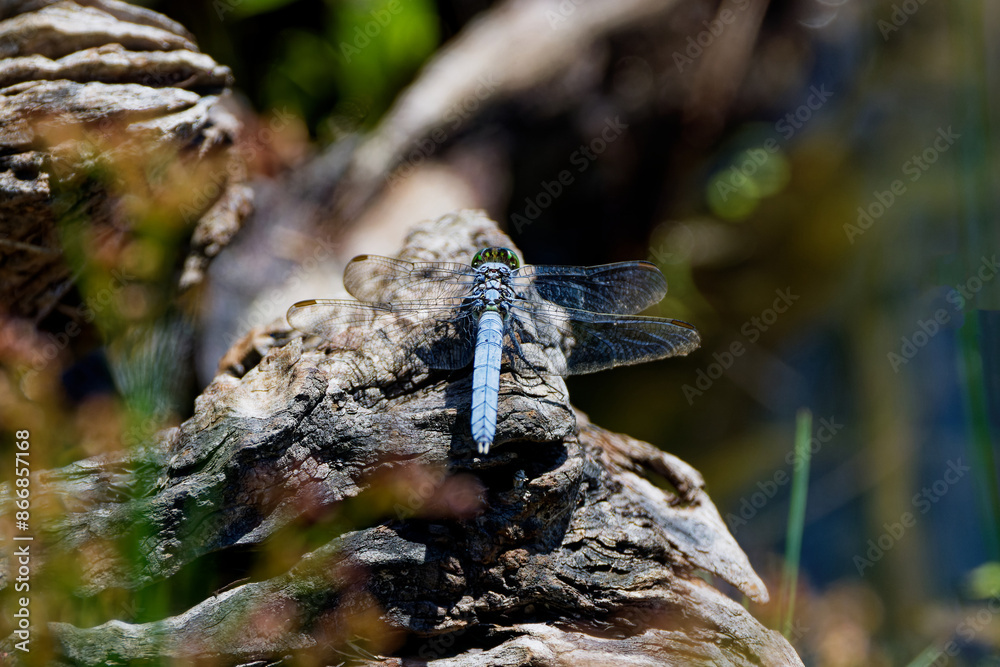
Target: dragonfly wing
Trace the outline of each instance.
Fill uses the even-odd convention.
[[[473,361],[476,333],[476,321],[472,314],[463,312],[456,317],[439,320],[428,327],[424,327],[421,333],[411,337],[412,348],[420,359],[431,368],[447,370],[457,370],[467,366]]]
[[[297,302],[290,307],[286,314],[286,319],[292,327],[308,335],[314,335],[327,340],[336,341],[352,328],[371,328],[378,318],[391,315],[392,309],[390,304],[366,304],[352,300],[306,300]]]
[[[407,353],[414,353],[430,367],[441,369],[459,369],[471,363],[475,336],[475,322],[472,316],[461,308],[461,299],[448,301],[427,302],[413,301],[394,303],[364,303],[352,300],[309,300],[296,303],[287,312],[287,321],[297,330],[329,340],[337,349],[361,349],[366,342],[375,337],[384,337],[395,347]]]
[[[541,302],[519,301],[512,306],[508,327],[511,338],[509,363],[517,372],[566,375],[589,373],[624,365],[628,365],[688,354],[700,345],[700,337],[692,325],[678,320],[650,317],[598,313],[560,307]]]
[[[374,255],[361,255],[351,260],[344,271],[344,285],[348,292],[357,299],[368,302],[392,302],[411,299],[426,300],[443,299],[467,295],[475,281],[476,275],[471,266],[455,263],[415,263]]]
[[[512,285],[522,298],[532,300],[530,294],[532,288],[541,298],[567,308],[603,313],[632,314],[638,313],[661,301],[667,292],[667,282],[655,264],[643,261],[631,261],[590,267],[558,266],[525,266],[515,272],[511,280]]]

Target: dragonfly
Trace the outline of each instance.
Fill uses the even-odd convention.
[[[344,286],[354,299],[314,299],[297,302],[286,312],[290,326],[348,348],[362,346],[369,336],[394,336],[393,343],[418,356],[430,369],[459,370],[472,364],[471,433],[481,455],[488,454],[496,433],[501,368],[506,368],[515,375],[536,378],[581,374],[687,354],[697,348],[701,342],[695,326],[681,320],[637,315],[662,300],[668,290],[665,278],[654,264],[644,261],[629,261],[588,267],[535,265],[522,265],[516,253],[508,248],[490,247],[479,250],[469,263],[413,262],[373,255],[361,255],[351,260],[345,269]],[[367,333],[360,339],[345,334],[357,329]]]

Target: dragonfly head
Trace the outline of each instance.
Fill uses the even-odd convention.
[[[507,248],[497,247],[491,247],[480,250],[473,258],[471,264],[472,268],[478,268],[484,264],[489,263],[500,263],[512,270],[517,270],[520,266],[520,262],[516,254],[511,250]]]

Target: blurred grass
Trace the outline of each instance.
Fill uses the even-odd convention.
[[[975,275],[981,263],[982,252],[998,241],[996,228],[1000,215],[993,192],[998,178],[989,149],[996,147],[992,134],[987,63],[988,53],[981,27],[986,24],[983,6],[975,1],[949,4],[953,33],[968,36],[954,42],[956,69],[956,95],[965,133],[972,136],[955,147],[958,157],[958,215],[962,231],[963,280]],[[996,341],[985,341],[980,328],[980,316],[976,309],[967,314],[958,336],[958,366],[961,371],[965,410],[969,433],[969,445],[978,496],[982,532],[990,559],[1000,560],[1000,487],[997,476],[997,463],[990,428],[984,374],[983,343],[996,345]],[[985,294],[976,296],[977,308],[1000,308],[995,280],[992,287],[984,284]]]
[[[794,447],[795,459],[793,470],[791,496],[786,537],[785,565],[781,597],[784,607],[782,627],[783,636],[791,638],[795,615],[795,602],[797,593],[801,551],[805,522],[805,515],[808,498],[808,483],[810,467],[812,429],[812,413],[807,409],[800,409],[796,416],[796,431]]]

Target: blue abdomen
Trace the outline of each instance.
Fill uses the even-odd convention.
[[[496,428],[499,383],[503,334],[503,320],[497,311],[489,310],[480,315],[475,351],[472,395],[472,420],[471,427],[473,438],[477,443],[481,454],[487,454],[494,439]]]

